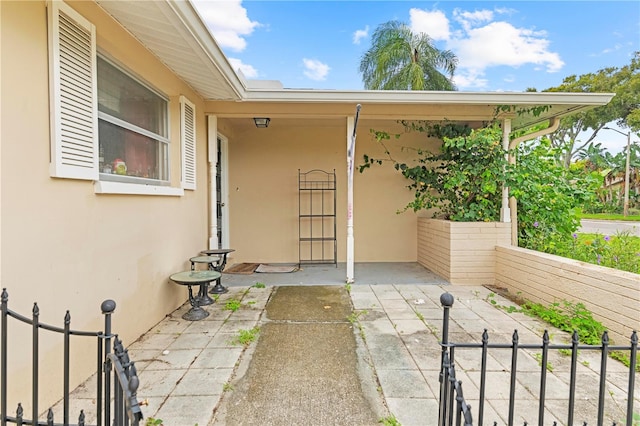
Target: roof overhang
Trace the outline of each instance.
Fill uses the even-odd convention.
[[[152,1],[112,0],[95,0],[98,4],[165,64],[169,68],[180,77],[205,99],[239,100],[243,97],[244,85],[232,67],[191,3],[187,1],[156,0]]]
[[[250,90],[246,92],[243,101],[256,105],[264,103],[320,104],[325,103],[347,105],[349,111],[353,114],[355,103],[363,105],[361,118],[414,119],[430,119],[488,121],[502,117],[512,118],[512,129],[524,128],[547,121],[554,117],[561,117],[607,104],[615,94],[611,93],[505,92],[419,91],[374,91],[366,90],[352,91],[306,90],[283,89],[274,91],[260,90]],[[343,109],[337,108],[335,113],[340,113]]]
[[[395,91],[286,89],[273,84],[252,84],[235,72],[196,10],[189,1],[160,0],[152,1],[96,0],[96,2],[202,97],[213,105],[209,110],[229,117],[252,116],[260,112],[273,113],[273,105],[286,105],[278,111],[291,110],[289,117],[317,115],[314,105],[329,104],[335,105],[330,115],[352,115],[357,102],[363,105],[362,118],[408,119],[435,119],[488,121],[499,117],[511,117],[513,129],[522,128],[581,111],[607,104],[615,94],[608,93],[506,92],[475,92]],[[308,110],[303,113],[299,110],[302,105]],[[510,111],[504,111],[503,106],[511,106]]]

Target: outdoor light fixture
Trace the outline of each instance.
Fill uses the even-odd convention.
[[[253,119],[255,123],[256,127],[261,128],[266,128],[269,126],[270,118],[264,118],[254,117]]]

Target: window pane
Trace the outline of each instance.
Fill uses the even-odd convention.
[[[100,160],[100,172],[126,176],[163,180],[168,180],[167,153],[167,144],[126,129],[103,120],[99,120]]]
[[[98,107],[99,111],[135,125],[163,137],[167,137],[167,127],[166,123],[167,101],[102,58],[98,57],[98,66],[97,70],[98,82]]]

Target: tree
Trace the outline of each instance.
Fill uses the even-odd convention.
[[[568,168],[572,159],[583,149],[593,142],[599,131],[608,124],[615,121],[620,127],[627,128],[636,133],[640,133],[640,52],[635,52],[630,64],[620,68],[614,67],[603,68],[595,73],[590,73],[579,76],[573,75],[565,78],[561,85],[545,90],[551,92],[608,92],[616,94],[610,103],[587,111],[572,115],[561,120],[561,124],[558,130],[550,135],[552,146],[562,151],[562,163]],[[576,139],[583,132],[588,132],[585,140]]]
[[[579,227],[579,220],[576,213],[576,208],[592,201],[597,188],[601,185],[602,180],[597,173],[580,170],[570,170],[557,163],[555,149],[551,147],[550,141],[545,137],[538,141],[532,141],[518,145],[516,149],[517,162],[508,168],[507,181],[511,195],[517,199],[518,227],[518,242],[519,246],[541,251],[552,253],[565,241],[571,240],[570,236]]]
[[[447,50],[442,51],[434,47],[432,39],[426,33],[415,33],[405,24],[398,21],[389,21],[379,26],[373,34],[372,45],[362,58],[360,64],[360,71],[363,76],[365,88],[371,90],[456,90],[451,80],[457,65],[457,58],[451,51]]]

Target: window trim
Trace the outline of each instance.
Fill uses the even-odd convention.
[[[184,189],[180,188],[165,186],[138,184],[138,183],[107,181],[94,181],[94,193],[99,194],[141,195],[170,196],[184,196]]]
[[[96,82],[97,92],[99,93],[97,70],[98,66],[98,59],[103,60],[118,71],[142,86],[164,101],[166,105],[164,120],[166,123],[166,136],[161,135],[140,127],[134,124],[99,110],[99,99],[96,99],[96,103],[97,117],[96,122],[103,121],[152,139],[164,145],[165,159],[166,164],[161,165],[166,169],[166,179],[149,179],[132,176],[123,176],[99,172],[97,181],[105,181],[136,185],[150,186],[171,186],[171,142],[170,138],[171,132],[171,102],[169,97],[132,71],[126,66],[117,61],[101,50],[97,48],[96,55]],[[97,136],[98,149],[100,145],[99,134]]]

